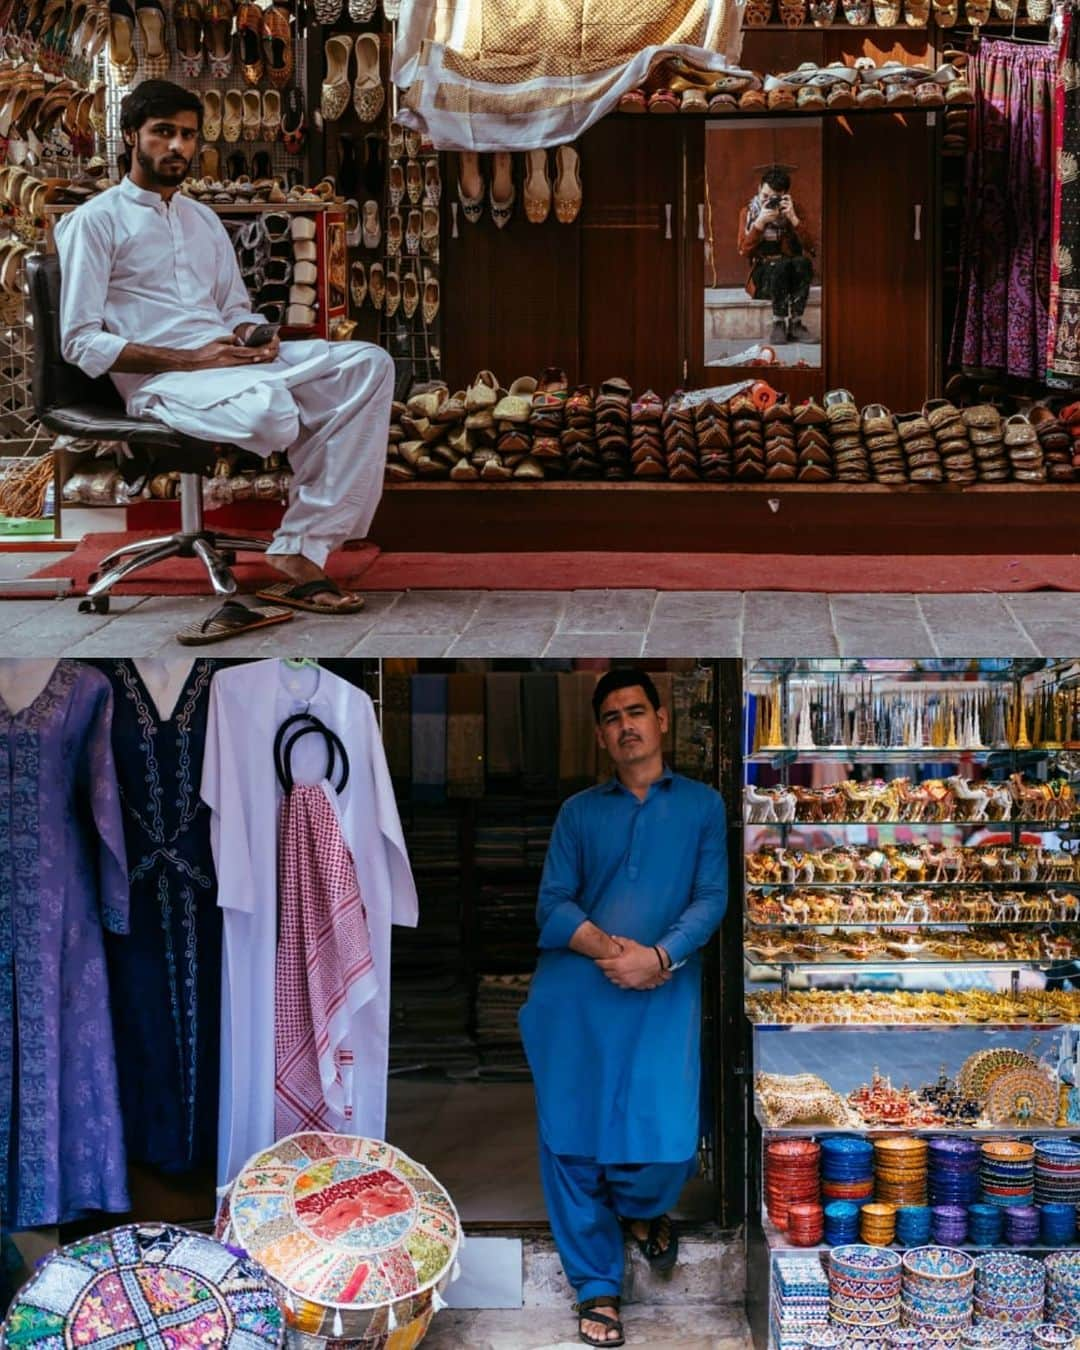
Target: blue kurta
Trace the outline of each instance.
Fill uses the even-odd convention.
[[[699,1132],[701,977],[700,951],[722,920],[727,900],[726,820],[722,798],[708,786],[666,770],[641,802],[615,779],[572,797],[562,807],[553,830],[537,904],[541,956],[519,1023],[535,1084],[541,1137],[551,1152],[609,1163],[683,1162],[696,1154]],[[667,983],[651,991],[625,990],[612,985],[592,959],[571,951],[566,944],[587,919],[607,933],[665,947],[674,964],[686,962]]]

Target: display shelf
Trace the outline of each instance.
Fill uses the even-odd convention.
[[[922,830],[929,828],[945,828],[975,831],[983,830],[1014,829],[1045,833],[1054,833],[1076,829],[1080,831],[1080,815],[1068,821],[1054,822],[1026,820],[945,821],[889,820],[862,821],[858,820],[826,821],[799,820],[788,822],[737,821],[732,823],[747,828],[777,831],[786,834],[803,829],[816,829],[825,830],[855,828],[904,827]]]
[[[1078,885],[1077,878],[1067,880],[1017,881],[1000,882],[988,881],[912,882],[884,881],[839,883],[826,881],[816,882],[779,883],[750,881],[747,886],[755,891],[781,891],[786,893],[806,891],[891,890],[918,892],[925,890],[953,890],[972,889],[998,891],[1007,891],[1066,887]]]
[[[1078,919],[1053,919],[1023,918],[1004,921],[991,919],[969,919],[945,921],[891,920],[832,921],[795,923],[790,920],[766,923],[756,921],[747,913],[744,921],[750,926],[759,930],[783,930],[812,928],[817,929],[868,930],[911,928],[950,931],[964,930],[975,927],[1008,928],[1019,926],[1044,926],[1058,931],[1062,928],[1077,927]]]
[[[898,107],[886,105],[873,107],[859,106],[844,108],[809,108],[803,107],[751,109],[729,108],[723,111],[717,110],[695,111],[673,110],[669,115],[704,121],[738,122],[753,119],[781,120],[818,118],[830,120],[853,117],[891,115],[903,117],[909,115],[922,116],[946,111],[950,107],[969,107],[969,104],[946,104],[926,105],[912,104]],[[614,110],[606,118],[642,120],[648,113]]]
[[[795,1125],[779,1126],[771,1125],[762,1117],[759,1104],[755,1099],[754,1116],[764,1136],[781,1138],[835,1135],[856,1135],[874,1137],[879,1135],[914,1136],[939,1136],[981,1138],[1053,1137],[1058,1138],[1080,1137],[1080,1125],[1066,1126],[951,1126],[941,1124],[924,1126],[873,1125],[862,1122],[848,1126],[808,1125]]]
[[[763,1233],[770,1253],[790,1253],[795,1254],[824,1253],[830,1251],[831,1247],[824,1243],[811,1246],[801,1246],[790,1242],[786,1235],[768,1220],[763,1220],[762,1225]],[[1001,1243],[989,1245],[979,1245],[964,1243],[948,1245],[970,1253],[987,1253],[995,1251],[1038,1254],[1066,1250],[1077,1250],[1078,1244],[1074,1242],[1063,1247],[1059,1245],[1048,1246],[1040,1244],[1022,1245],[1017,1246]],[[889,1250],[904,1252],[911,1249],[898,1244],[889,1244]]]
[[[749,978],[756,982],[779,981],[784,971],[807,970],[819,974],[837,973],[847,975],[854,967],[871,976],[881,973],[894,973],[909,970],[929,971],[981,969],[985,968],[1036,971],[1045,971],[1063,963],[1080,962],[1080,951],[1075,956],[1037,959],[1023,958],[933,958],[926,960],[917,957],[889,960],[851,958],[847,960],[831,958],[822,962],[801,959],[757,961],[748,956],[744,957],[744,964]],[[755,971],[777,972],[774,977],[748,973]]]
[[[748,1017],[752,1030],[769,1033],[780,1032],[803,1033],[829,1031],[851,1032],[884,1031],[917,1032],[952,1030],[959,1031],[985,1030],[990,1031],[1058,1031],[1061,1027],[1075,1025],[1071,1020],[1033,1022],[1025,1020],[1003,1021],[938,1021],[926,1020],[918,1022],[881,1021],[873,1022],[774,1022],[756,1021]]]
[[[755,660],[747,675],[748,684],[756,677],[773,677],[781,675],[794,675],[817,679],[834,676],[878,680],[898,675],[911,677],[911,688],[922,688],[925,680],[949,682],[966,681],[974,674],[980,682],[1008,682],[1057,666],[1058,661],[1048,658],[974,658],[970,659],[940,658],[886,658],[869,660],[854,658],[759,657]]]
[[[1020,764],[1038,763],[1053,755],[1080,749],[1071,745],[1066,747],[1021,749],[1006,747],[975,749],[949,748],[832,748],[799,749],[791,747],[761,750],[747,755],[746,762],[779,768],[787,765],[825,762],[860,764],[889,763],[958,763],[961,759],[983,764],[998,758],[1008,758]]]

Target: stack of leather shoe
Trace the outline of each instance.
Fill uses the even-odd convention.
[[[565,425],[560,437],[568,475],[574,478],[593,479],[601,477],[602,469],[596,439],[595,412],[595,394],[591,385],[578,385],[571,391],[565,407]]]
[[[550,366],[543,371],[533,396],[530,417],[530,427],[532,434],[532,457],[541,463],[547,477],[562,476],[566,468],[560,438],[564,425],[565,407],[568,396],[568,384],[565,371]]]
[[[834,474],[833,456],[827,429],[828,418],[826,412],[816,400],[810,398],[797,406],[793,413],[793,420],[796,430],[796,443],[798,454],[798,480],[806,482],[819,482],[832,481]]]
[[[630,428],[632,393],[629,383],[621,377],[611,377],[601,384],[595,407],[596,439],[605,480],[618,480],[628,478],[630,465]]]
[[[793,412],[786,396],[781,396],[763,412],[766,479],[770,481],[792,481],[797,477],[798,459]]]
[[[935,437],[946,481],[961,485],[972,485],[977,479],[974,455],[961,414],[949,399],[937,399],[926,402],[923,412]]]
[[[975,458],[978,480],[984,482],[1007,482],[1011,476],[1010,464],[1003,442],[1003,430],[1000,414],[992,404],[978,404],[963,409],[962,417]]]
[[[447,397],[446,386],[426,385],[415,391],[405,404],[395,402],[392,406],[389,452],[395,450],[394,459],[399,466],[393,477],[401,479],[416,477],[435,479],[446,479],[459,456],[448,444],[445,426],[434,420],[438,408]]]
[[[1075,480],[1072,450],[1072,435],[1067,424],[1046,405],[1036,405],[1029,411],[1029,419],[1036,432],[1043,454],[1048,480],[1054,482]]]
[[[662,414],[662,426],[668,478],[674,481],[694,481],[700,478],[698,451],[695,429],[695,415],[693,409],[685,405],[680,398],[676,397],[669,401]]]
[[[914,483],[941,483],[944,479],[944,473],[936,439],[926,418],[921,412],[897,415],[895,422],[907,462],[909,480]]]
[[[1037,483],[1046,481],[1046,470],[1043,452],[1035,429],[1026,415],[1019,413],[1006,418],[1004,422],[1004,441],[1012,466],[1014,480],[1022,482]]]
[[[861,421],[858,408],[851,393],[843,389],[834,389],[826,394],[824,403],[827,419],[837,482],[867,483],[871,480],[870,463],[861,435]]]
[[[863,408],[861,422],[863,439],[869,453],[871,466],[875,481],[889,485],[907,483],[907,473],[905,457],[891,412],[881,404],[870,404]]]
[[[708,481],[729,481],[732,473],[732,438],[730,417],[726,403],[719,403],[710,398],[698,403],[694,412],[694,424],[702,476]]]
[[[513,471],[503,460],[496,447],[498,435],[494,409],[508,395],[491,371],[481,371],[464,394],[465,415],[464,422],[465,435],[457,437],[457,445],[468,448],[468,461],[484,481],[504,481],[512,477]],[[468,467],[458,461],[450,475],[457,479],[468,479]],[[448,416],[454,407],[452,400],[447,410]]]
[[[538,385],[534,377],[521,377],[514,381],[509,390],[496,404],[492,411],[497,437],[495,447],[504,465],[513,471],[515,478],[530,479],[543,479],[544,473],[542,465],[532,457],[532,431],[529,424],[533,396]]]
[[[766,471],[764,429],[759,408],[747,393],[735,395],[729,405],[731,416],[734,478],[739,481],[759,481],[764,479]]]
[[[663,478],[666,473],[664,450],[664,440],[661,422],[664,409],[663,400],[650,389],[633,402],[631,414],[632,433],[631,442],[631,461],[633,474],[637,477],[648,478]]]

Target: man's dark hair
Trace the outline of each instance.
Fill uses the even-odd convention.
[[[147,121],[169,117],[181,111],[192,111],[198,115],[200,133],[203,121],[203,105],[199,95],[169,81],[149,79],[143,81],[122,100],[120,107],[120,126],[122,132],[137,132]]]
[[[659,694],[654,683],[646,672],[632,668],[616,668],[605,673],[597,683],[592,696],[592,705],[595,719],[599,724],[602,705],[610,694],[620,689],[632,687],[642,687],[654,710],[659,710],[661,703]]]
[[[791,181],[790,173],[785,169],[775,166],[771,166],[762,173],[760,181],[776,192],[785,193],[790,189]]]

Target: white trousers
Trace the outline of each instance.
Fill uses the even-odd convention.
[[[288,507],[267,553],[300,555],[323,568],[330,553],[349,539],[366,537],[379,502],[382,489],[395,375],[394,361],[384,349],[369,343],[343,342],[329,345],[334,364],[306,378],[280,377],[279,361],[255,375],[251,387],[208,407],[196,407],[171,390],[146,399],[145,412],[186,435],[237,447],[264,457],[276,451],[287,451],[293,474]],[[297,357],[300,344],[289,344]]]

